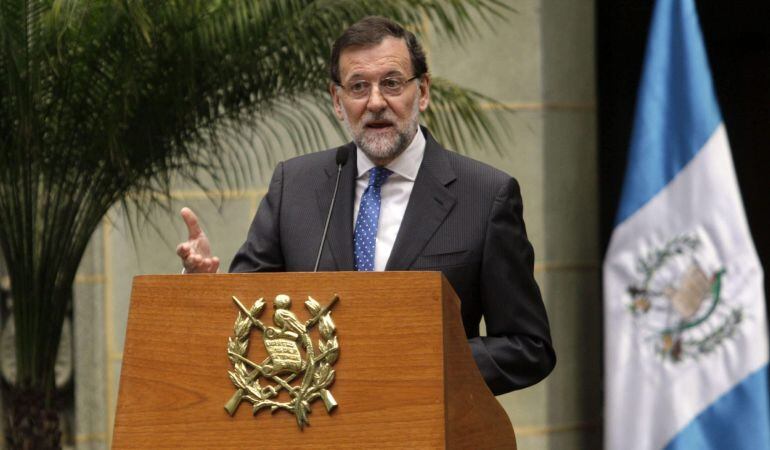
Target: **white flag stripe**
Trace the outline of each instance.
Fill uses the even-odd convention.
[[[715,235],[727,237],[720,253],[727,256],[740,249],[739,253],[750,252],[753,256],[753,261],[759,264],[746,220],[724,126],[720,124],[699,153],[677,176],[668,186],[634,214],[614,229],[607,255],[635,249],[635,241],[641,236],[653,233],[668,235],[679,232],[684,232],[691,226],[695,217],[701,218],[701,222],[706,223],[721,232]],[[672,210],[670,205],[676,205],[676,209]]]
[[[690,421],[738,382],[767,363],[767,337],[761,268],[747,226],[724,127],[720,125],[703,148],[662,191],[614,230],[604,270],[606,309],[605,317],[606,343],[606,449],[647,449],[662,448]],[[713,351],[692,359],[675,363],[664,359],[653,351],[649,341],[652,335],[643,329],[645,325],[631,313],[628,306],[632,299],[628,290],[633,281],[639,279],[638,260],[640,256],[664,247],[671,237],[694,233],[702,238],[704,256],[700,263],[710,270],[726,269],[721,291],[724,301],[744,311],[744,317],[735,334]]]

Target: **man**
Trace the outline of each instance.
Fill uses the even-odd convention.
[[[463,323],[476,362],[490,389],[497,395],[534,384],[546,376],[556,364],[545,310],[532,272],[534,257],[522,219],[522,205],[517,181],[502,172],[442,148],[425,128],[418,127],[419,114],[429,106],[431,80],[424,54],[414,35],[388,19],[370,16],[349,27],[335,43],[332,50],[330,91],[335,112],[354,139],[344,147],[351,155],[342,169],[339,191],[318,270],[441,270],[461,298]],[[278,165],[244,243],[232,261],[230,272],[271,271],[312,271],[337,175],[336,148],[291,159]],[[220,261],[211,255],[208,242],[191,210],[182,210],[191,237],[177,249],[187,272],[216,272]],[[479,337],[479,323],[483,314],[488,336]]]

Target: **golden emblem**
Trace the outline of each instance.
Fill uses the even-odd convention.
[[[269,327],[259,320],[266,304],[260,297],[249,310],[234,295],[232,299],[240,310],[234,325],[234,335],[228,338],[227,352],[234,369],[227,373],[237,390],[225,405],[226,412],[233,415],[243,399],[252,402],[254,415],[264,408],[270,408],[271,413],[279,409],[284,409],[294,414],[300,429],[309,423],[307,416],[311,411],[310,404],[318,398],[322,399],[328,413],[338,405],[328,388],[334,380],[335,372],[332,367],[339,355],[339,346],[336,336],[336,328],[331,318],[330,310],[339,299],[336,294],[324,308],[310,296],[304,304],[312,317],[303,324],[290,309],[291,303],[289,296],[281,294],[275,297],[273,320],[275,326]],[[247,358],[250,334],[254,327],[262,332],[262,339],[267,355],[261,363],[255,363]],[[310,332],[316,324],[320,335],[317,352],[310,337]],[[285,391],[288,395],[287,401],[280,401],[279,395]],[[301,375],[301,381],[293,385],[292,381]],[[261,378],[266,385],[260,384]]]

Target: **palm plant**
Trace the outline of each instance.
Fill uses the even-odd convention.
[[[207,173],[216,187],[239,186],[248,180],[255,160],[258,165],[277,143],[299,149],[316,149],[324,145],[327,120],[317,112],[327,110],[326,64],[332,40],[348,25],[368,14],[384,14],[418,31],[428,20],[442,36],[459,41],[473,31],[477,19],[499,14],[507,8],[498,0],[0,0],[0,246],[11,281],[16,334],[17,382],[6,404],[6,443],[13,448],[58,448],[58,417],[52,409],[53,367],[66,309],[71,300],[74,277],[90,237],[111,206],[121,202],[141,213],[162,201],[175,175],[197,182]],[[480,95],[435,78],[433,89],[433,111],[425,120],[450,145],[463,146],[463,139],[496,139],[495,129],[479,106]],[[250,132],[249,150],[239,150],[230,143]],[[466,134],[454,132],[461,122]]]

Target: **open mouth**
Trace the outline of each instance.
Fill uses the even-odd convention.
[[[389,129],[393,127],[393,123],[389,121],[373,121],[366,124],[366,128],[368,129],[377,130],[384,130]]]

